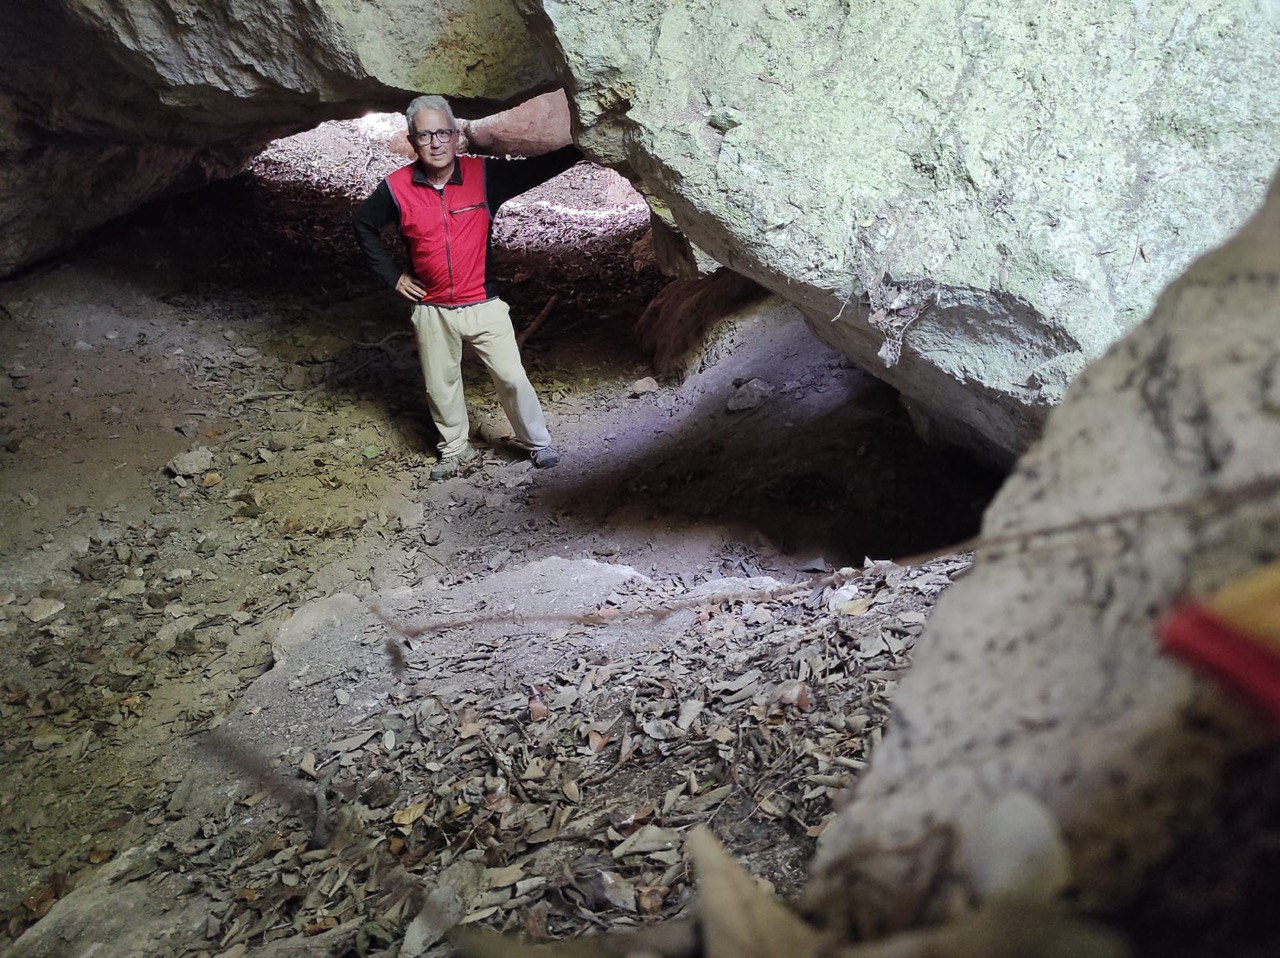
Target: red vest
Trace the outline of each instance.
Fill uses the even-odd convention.
[[[433,305],[457,306],[485,301],[493,296],[486,288],[486,266],[491,219],[486,200],[484,159],[476,156],[457,156],[455,171],[441,192],[431,186],[419,172],[415,183],[416,164],[410,164],[389,175],[385,180],[400,213],[400,230],[406,241],[414,273],[427,291],[421,302]]]

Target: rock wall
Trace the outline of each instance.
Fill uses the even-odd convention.
[[[372,108],[401,109],[414,92],[444,92],[457,98],[462,110],[491,108],[555,86],[552,71],[508,0],[389,0],[372,4],[358,0],[269,0],[245,4],[230,0],[10,0],[0,6],[0,56],[5,64],[0,95],[0,276],[59,249],[91,228],[164,193],[194,187],[231,173],[272,139]]]
[[[1228,762],[1274,737],[1210,684],[1158,654],[1154,623],[1180,594],[1204,595],[1280,555],[1280,181],[1277,176],[1265,208],[1230,243],[1200,260],[1161,297],[1152,318],[1081,375],[987,513],[974,571],[945,594],[918,645],[914,666],[898,690],[892,724],[853,800],[824,834],[815,864],[814,900],[853,921],[892,923],[893,907],[867,908],[865,902],[899,902],[913,891],[940,903],[969,884],[962,846],[986,810],[1008,792],[1031,792],[1052,811],[1073,854],[1079,901],[1089,908],[1119,908],[1178,843],[1206,842],[1215,858],[1234,853],[1209,822]],[[925,851],[939,832],[962,840],[930,863]],[[1260,787],[1251,792],[1259,802],[1275,799]]]
[[[1158,291],[1202,252],[1227,237],[1260,201],[1280,144],[1280,89],[1274,81],[1280,49],[1280,7],[1255,0],[1009,4],[992,0],[693,0],[689,3],[516,0],[553,55],[578,112],[581,143],[603,160],[626,168],[693,245],[803,307],[817,335],[900,388],[911,406],[948,437],[1004,461],[1023,448],[1076,373],[1148,313]],[[905,326],[900,358],[890,366],[877,354],[897,337]]]

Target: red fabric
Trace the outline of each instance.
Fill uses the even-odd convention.
[[[1234,628],[1202,607],[1189,604],[1175,608],[1161,624],[1159,635],[1164,650],[1231,687],[1275,718],[1280,719],[1280,653],[1264,641]]]
[[[400,212],[400,229],[406,241],[414,273],[427,291],[421,302],[433,305],[454,306],[481,302],[491,298],[486,286],[486,264],[490,217],[486,202],[484,160],[479,157],[458,155],[456,171],[442,192],[413,176],[417,164],[411,164],[389,175],[386,181]]]

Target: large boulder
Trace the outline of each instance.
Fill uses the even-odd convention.
[[[63,247],[82,233],[155,197],[232,173],[272,139],[373,108],[401,109],[416,90],[454,95],[464,110],[489,109],[555,86],[553,72],[508,0],[389,0],[373,4],[342,0],[265,0],[249,4],[220,0],[9,0],[0,6],[0,131],[0,276]]]
[[[1048,808],[1061,827],[1075,864],[1078,901],[1089,908],[1121,908],[1174,849],[1200,844],[1208,862],[1242,854],[1236,844],[1268,840],[1238,815],[1239,833],[1214,817],[1233,762],[1258,747],[1236,788],[1270,822],[1276,803],[1274,772],[1273,734],[1207,682],[1158,654],[1155,623],[1180,595],[1205,595],[1280,555],[1280,176],[1264,208],[1230,243],[1200,260],[1161,296],[1152,318],[1080,376],[987,513],[974,571],[945,594],[920,641],[912,670],[899,687],[892,724],[854,798],[822,836],[811,899],[820,911],[863,923],[864,934],[921,915],[920,908],[901,909],[903,900],[962,901],[974,873],[964,849],[990,808],[1008,794],[1028,791]],[[1201,888],[1174,901],[1234,902],[1244,888],[1210,890],[1218,872],[1202,868],[1190,876]],[[946,836],[951,855],[938,854],[938,835]]]
[[[1201,253],[1231,234],[1260,200],[1280,145],[1279,9],[1253,0],[1201,0],[1172,4],[1109,0],[1028,4],[978,0],[813,0],[693,0],[689,3],[515,0],[556,58],[580,120],[580,142],[602,160],[628,168],[662,215],[700,249],[802,306],[818,336],[898,387],[916,411],[949,438],[1006,461],[1025,446],[1075,374],[1148,313],[1158,291]]]

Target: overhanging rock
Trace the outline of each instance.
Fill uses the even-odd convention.
[[[818,336],[898,387],[912,408],[946,437],[1005,461],[1024,448],[1076,373],[1148,313],[1158,291],[1200,253],[1227,237],[1259,202],[1280,145],[1280,89],[1273,80],[1280,49],[1280,10],[1252,0],[1011,4],[985,0],[820,0],[804,4],[765,0],[694,0],[690,3],[516,0],[553,52],[579,114],[581,143],[603,160],[627,168],[696,246],[801,306]],[[884,285],[899,291],[878,317],[863,293]],[[905,327],[900,359],[890,367],[877,354]]]
[[[552,71],[509,0],[389,0],[382,2],[271,0],[245,4],[224,0],[9,0],[0,6],[0,56],[5,64],[0,96],[0,276],[63,247],[88,230],[155,197],[231,174],[272,139],[371,108],[402,109],[414,91],[450,93],[463,105],[500,105],[555,86]]]

